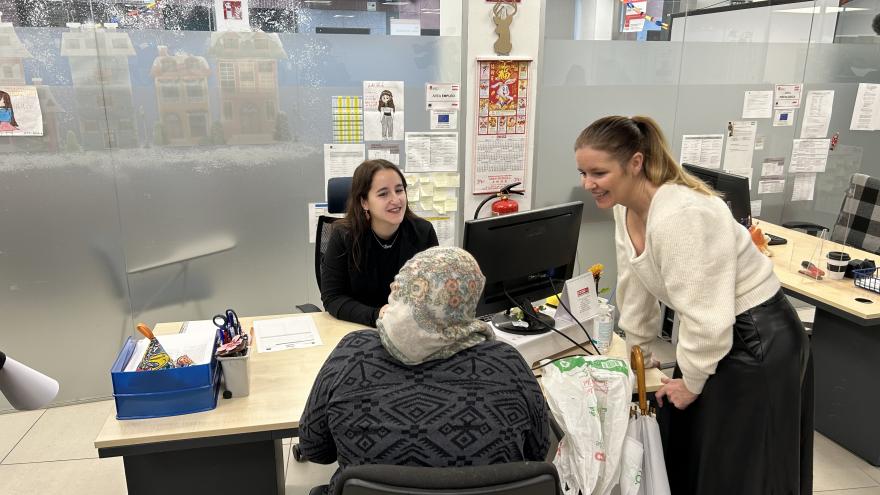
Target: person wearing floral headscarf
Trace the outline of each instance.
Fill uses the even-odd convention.
[[[549,445],[548,409],[536,379],[518,351],[507,344],[496,340],[488,324],[473,317],[486,280],[473,257],[460,248],[436,247],[417,254],[404,265],[392,283],[388,307],[377,323],[378,330],[357,330],[343,338],[325,362],[313,386],[300,425],[300,454],[309,461],[326,464],[336,461],[340,464],[331,481],[330,493],[339,472],[349,466],[369,463],[380,464],[450,467],[522,461],[544,461]]]

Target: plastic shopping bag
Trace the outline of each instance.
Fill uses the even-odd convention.
[[[577,495],[579,490],[583,495],[608,495],[619,482],[621,456],[628,425],[629,408],[633,384],[633,376],[627,362],[621,359],[598,356],[575,356],[558,360],[546,367],[543,377],[544,389],[552,412],[565,434],[559,445],[554,461],[560,476],[565,494]]]

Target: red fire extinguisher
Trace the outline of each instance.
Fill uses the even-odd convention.
[[[512,191],[513,188],[521,184],[521,182],[517,182],[504,187],[498,192],[485,198],[476,209],[474,219],[477,219],[480,211],[484,204],[497,197],[499,199],[491,204],[492,216],[496,216],[518,212],[518,203],[509,197],[514,194],[525,195],[520,191]]]

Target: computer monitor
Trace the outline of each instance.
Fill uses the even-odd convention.
[[[465,221],[463,248],[473,255],[486,278],[486,285],[477,307],[477,317],[501,312],[517,306],[524,308],[525,318],[521,321],[512,320],[508,315],[498,314],[492,321],[501,330],[524,334],[546,332],[555,325],[553,319],[532,310],[532,302],[555,294],[554,287],[560,291],[564,283],[573,273],[583,208],[583,203],[578,201],[514,214]]]
[[[706,168],[688,164],[683,164],[684,169],[704,182],[722,195],[736,220],[747,228],[751,226],[751,211],[749,181],[747,177],[736,175],[719,170]]]

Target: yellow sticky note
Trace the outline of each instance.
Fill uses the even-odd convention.
[[[460,174],[456,173],[452,174],[448,174],[446,177],[446,187],[460,187]]]
[[[434,197],[435,202],[438,201],[444,201],[447,199],[448,195],[446,191],[442,189],[438,189],[436,188],[441,186],[435,184]]]
[[[459,210],[458,209],[458,203],[457,198],[448,198],[445,203],[445,208],[447,212],[451,212]]]
[[[420,197],[420,188],[418,187],[409,187],[407,190],[407,197],[408,201],[413,202],[419,201]]]
[[[435,187],[448,187],[447,184],[447,179],[445,174],[433,174],[432,178],[435,185]]]
[[[435,211],[440,214],[445,214],[446,210],[446,202],[447,201],[444,200],[440,201],[434,201],[434,202],[433,206]]]
[[[422,196],[433,196],[434,192],[434,182],[420,182],[420,192]]]
[[[432,211],[434,208],[433,202],[431,198],[427,199],[423,199],[419,202],[419,206],[420,210],[425,211]]]

